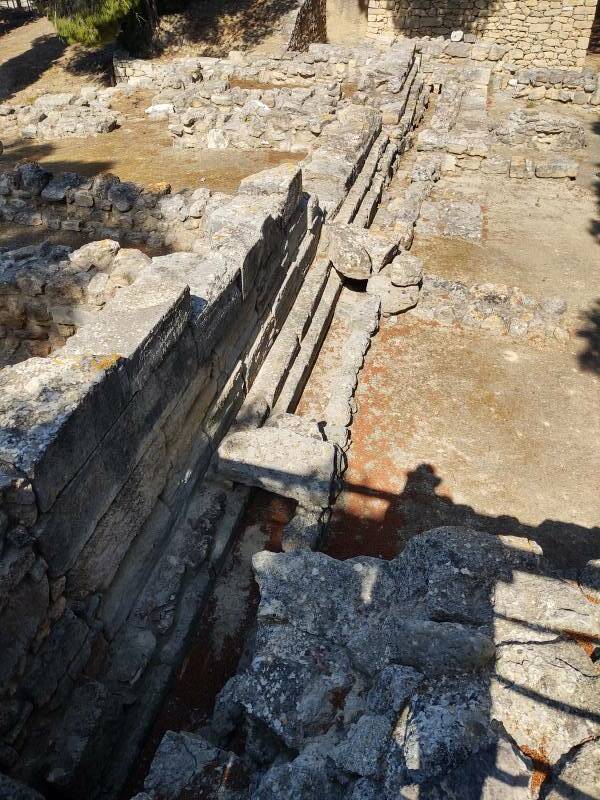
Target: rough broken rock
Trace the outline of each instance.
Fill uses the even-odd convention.
[[[379,298],[381,302],[381,312],[383,316],[388,316],[400,313],[414,307],[417,303],[419,298],[419,287],[415,285],[402,286],[394,285],[390,277],[384,273],[379,273],[371,276],[368,281],[367,286],[367,293]]]
[[[423,277],[423,265],[421,260],[408,252],[404,251],[394,258],[390,267],[390,276],[392,284],[399,287],[407,287],[417,285],[420,283]]]
[[[351,279],[362,280],[367,279],[372,271],[371,258],[365,246],[365,231],[351,226],[331,225],[328,230],[329,242],[329,256],[336,270],[344,276]]]
[[[201,737],[190,733],[168,731],[163,738],[156,753],[144,785],[145,795],[153,800],[179,800],[184,797],[226,798],[226,800],[240,800],[247,797],[248,776],[242,761],[235,755],[212,745]]]
[[[567,629],[579,619],[586,632],[596,625],[595,609],[577,586],[558,581],[533,541],[485,534],[467,528],[444,527],[413,537],[400,555],[390,561],[364,557],[342,561],[304,549],[287,553],[257,552],[252,561],[261,596],[251,655],[218,696],[210,729],[222,749],[241,731],[246,744],[241,759],[252,778],[244,800],[398,800],[533,800],[541,763],[553,795],[593,797],[598,775],[597,741],[600,737],[596,666],[589,654],[589,635]]]

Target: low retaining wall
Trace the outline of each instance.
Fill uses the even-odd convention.
[[[485,40],[509,46],[507,58],[516,63],[535,66],[554,65],[567,67],[583,65],[590,37],[597,0],[586,0],[577,6],[563,2],[552,3],[529,0],[519,4],[505,0],[492,5],[474,0],[450,0],[440,3],[433,0],[369,0],[369,35],[373,37],[406,36],[446,36],[458,29]]]
[[[194,525],[180,518],[190,494],[239,408],[288,312],[316,249],[321,220],[317,207],[302,190],[301,172],[288,166],[251,177],[233,198],[220,198],[203,222],[208,252],[175,254],[153,259],[134,284],[123,288],[56,353],[0,370],[0,532],[3,542],[0,590],[1,767],[35,784],[47,779],[64,798],[99,797],[109,755],[122,730],[135,740],[132,732],[178,664],[189,628],[226,547],[211,526],[223,515],[224,497],[201,495],[210,509],[197,513]],[[128,760],[120,751],[119,766],[126,770],[136,749]]]
[[[165,182],[146,187],[122,180],[110,173],[103,173],[93,178],[74,173],[63,173],[54,175],[35,162],[26,162],[13,169],[0,174],[0,222],[81,233],[88,238],[113,238],[132,243],[144,244],[151,248],[159,249],[164,246],[182,250],[190,248],[193,240],[192,233],[200,226],[200,218],[211,192],[204,188],[171,194],[171,186]]]

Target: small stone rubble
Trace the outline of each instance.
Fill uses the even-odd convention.
[[[516,338],[522,337],[535,338],[553,337],[562,342],[569,338],[566,319],[567,303],[560,297],[551,297],[537,300],[525,294],[517,287],[489,283],[470,286],[429,274],[424,277],[418,306],[410,312],[421,319],[434,321],[443,325],[456,325],[466,328],[480,328],[499,335],[506,334]]]
[[[210,725],[189,733],[167,733],[158,749],[139,800],[178,800],[204,790],[203,797],[259,798],[265,800],[396,798],[537,798],[541,783],[552,793],[567,774],[574,791],[590,785],[597,770],[589,743],[600,737],[597,671],[588,653],[573,636],[599,630],[600,612],[573,584],[566,583],[549,566],[535,542],[511,537],[497,537],[465,528],[439,528],[413,538],[401,555],[389,562],[360,556],[343,562],[315,552],[257,553],[252,563],[261,594],[257,630],[239,672],[220,693]],[[234,754],[228,749],[233,741],[244,743]]]
[[[151,259],[139,250],[121,249],[118,242],[111,240],[102,240],[88,244],[73,252],[71,247],[47,243],[0,252],[0,364],[15,363],[34,356],[43,358],[63,346],[79,327],[94,320],[98,313],[120,288],[134,283],[144,269],[151,263]]]
[[[282,151],[303,152],[311,149],[327,124],[335,119],[335,109],[341,94],[340,85],[335,83],[329,88],[325,87],[286,89],[254,89],[230,88],[222,81],[207,81],[196,85],[198,89],[191,97],[189,92],[185,98],[175,100],[169,126],[176,146],[215,149],[276,149]],[[159,96],[154,99],[152,109],[161,108],[164,98]]]
[[[6,104],[0,105],[0,136],[11,136],[19,135],[23,138],[44,141],[68,137],[85,137],[108,133],[121,125],[121,115],[111,110],[111,101],[115,93],[115,89],[98,89],[87,87],[78,95],[70,93],[46,94],[40,96],[30,105],[16,105]]]
[[[584,107],[594,107],[600,105],[600,73],[596,72],[591,68],[587,68],[581,71],[540,68],[517,71],[514,78],[509,79],[508,84],[515,87],[514,98],[524,97],[531,101],[552,100],[564,103],[571,103]]]
[[[483,69],[445,72],[439,68],[431,75],[434,85],[440,80],[441,88],[429,126],[418,133],[417,149],[426,152],[443,152],[447,154],[442,164],[444,175],[463,170],[472,171],[481,169],[485,173],[520,179],[537,177],[574,179],[578,173],[578,161],[570,154],[586,146],[584,126],[575,119],[534,109],[521,109],[511,112],[503,122],[492,123],[486,109],[490,75]],[[537,157],[538,151],[546,156]]]
[[[535,110],[516,110],[510,113],[505,123],[496,127],[493,131],[495,137],[498,142],[512,147],[525,145],[541,151],[558,150],[578,150],[586,145],[584,126],[577,120],[563,116],[557,116]]]

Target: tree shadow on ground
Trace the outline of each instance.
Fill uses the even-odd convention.
[[[585,347],[578,355],[579,366],[585,371],[600,374],[600,297],[581,316],[582,326],[577,332],[577,336],[585,341]],[[596,203],[596,218],[591,219],[589,229],[591,234],[600,245],[600,161],[595,165],[596,169],[592,186]],[[595,120],[592,125],[592,132],[600,138],[600,120]],[[600,15],[597,11],[597,16],[600,21]]]
[[[578,355],[578,361],[582,370],[600,375],[600,298],[594,302],[591,308],[582,314],[582,326],[577,332],[577,336],[585,341],[585,347]]]
[[[37,13],[32,10],[24,8],[21,9],[3,6],[0,6],[0,36],[9,32],[31,21],[37,17]]]
[[[66,42],[56,34],[46,34],[35,38],[27,49],[11,58],[0,61],[0,102],[6,101],[21,91],[33,85],[53,66],[61,62],[67,73],[107,86],[113,83],[112,58],[115,46],[109,45],[101,48],[91,49],[80,47],[68,49]],[[65,86],[64,91],[68,91],[71,87]],[[42,86],[40,93],[44,91]]]
[[[61,57],[66,49],[66,44],[57,36],[46,35],[35,38],[32,42],[30,48],[0,64],[0,100],[6,100],[15,94],[31,85]]]
[[[39,162],[43,168],[54,174],[59,174],[65,172],[74,172],[91,177],[103,172],[110,171],[114,166],[114,161],[103,159],[85,161],[67,158],[58,160],[51,158],[58,148],[51,142],[43,142],[35,143],[24,139],[5,145],[4,151],[0,158],[0,173],[12,169],[18,164],[25,161],[32,161]]]

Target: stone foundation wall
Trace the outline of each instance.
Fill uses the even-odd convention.
[[[158,183],[147,187],[123,181],[113,174],[104,173],[92,178],[75,173],[62,173],[53,175],[35,162],[27,162],[0,174],[0,222],[81,233],[90,238],[112,238],[157,249],[167,245],[174,249],[183,250],[191,247],[194,232],[199,228],[201,215],[210,194],[208,189],[172,193],[169,183]]]
[[[460,30],[483,40],[508,45],[507,59],[520,64],[536,66],[553,65],[568,67],[583,65],[590,37],[597,0],[583,0],[578,4],[569,4],[561,0],[498,0],[491,4],[483,0],[447,0],[441,3],[430,0],[369,0],[369,35],[373,37],[406,36],[448,36],[453,30]]]
[[[63,798],[97,797],[119,730],[127,730],[127,746],[136,748],[134,730],[149,711],[179,660],[189,627],[225,551],[212,526],[224,513],[224,493],[203,493],[191,522],[180,518],[193,490],[241,404],[285,318],[315,252],[321,220],[317,205],[302,191],[301,172],[288,166],[251,177],[235,197],[220,196],[203,219],[206,253],[180,253],[153,259],[130,286],[125,286],[55,354],[0,369],[0,768],[41,786],[47,780]],[[119,767],[131,763],[120,750]]]

